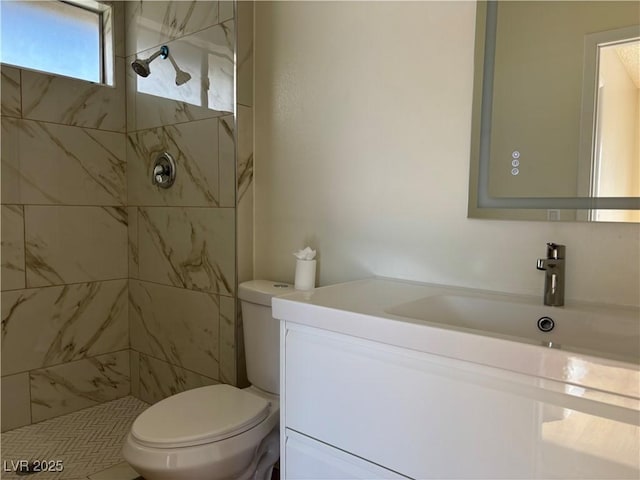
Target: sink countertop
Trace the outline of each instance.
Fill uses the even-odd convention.
[[[541,346],[540,341],[461,328],[390,313],[395,307],[435,295],[450,295],[480,298],[538,308],[543,314],[565,308],[594,315],[618,316],[627,320],[638,318],[639,308],[569,302],[563,307],[542,306],[542,297],[498,293],[466,288],[452,287],[377,277],[323,287],[308,291],[298,291],[273,299],[273,317],[279,319],[417,351],[498,368],[513,372],[594,389],[592,397],[601,400],[610,394],[626,396],[629,401],[606,398],[605,402],[640,411],[640,359],[617,358],[591,351],[581,352]],[[622,382],[613,382],[606,380],[612,376],[621,376]],[[581,375],[576,374],[576,365],[580,365]],[[640,330],[640,318],[636,327]]]

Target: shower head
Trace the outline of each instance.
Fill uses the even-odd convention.
[[[146,59],[137,59],[132,62],[131,65],[132,68],[136,74],[142,77],[148,77],[150,73],[150,68],[149,64],[159,56],[165,59],[169,56],[169,48],[166,46],[162,46],[159,51],[155,53]]]
[[[174,68],[176,75],[175,82],[177,86],[179,86],[187,82],[191,79],[191,75],[188,73],[180,69],[171,55],[168,55],[168,58]]]

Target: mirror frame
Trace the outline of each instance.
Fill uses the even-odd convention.
[[[587,210],[605,209],[626,210],[640,210],[640,197],[490,197],[489,192],[490,140],[491,128],[497,21],[498,0],[477,1],[473,96],[470,165],[468,217],[523,220],[588,220]],[[549,211],[557,212],[558,218],[549,218]]]

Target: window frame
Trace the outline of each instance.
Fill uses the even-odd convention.
[[[1,64],[15,67],[16,68],[38,72],[43,74],[73,79],[99,85],[109,86],[113,87],[115,84],[115,41],[113,27],[113,13],[114,5],[109,1],[87,0],[48,0],[50,1],[66,5],[73,8],[77,8],[96,15],[97,16],[98,36],[98,64],[99,72],[97,81],[91,80],[84,78],[63,74],[22,65],[18,65],[2,62]]]

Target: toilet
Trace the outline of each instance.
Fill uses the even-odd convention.
[[[147,480],[206,480],[233,479],[269,480],[274,465],[279,457],[279,322],[272,318],[271,298],[294,290],[291,285],[263,280],[253,280],[239,285],[238,296],[241,301],[244,332],[247,372],[251,386],[244,389],[222,384],[202,387],[178,393],[153,405],[136,418],[122,448],[124,459]]]

